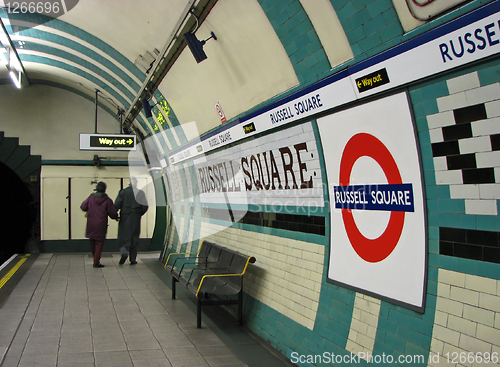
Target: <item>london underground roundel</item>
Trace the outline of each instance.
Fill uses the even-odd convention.
[[[369,262],[378,262],[386,258],[394,249],[398,243],[403,227],[405,215],[404,211],[392,211],[386,230],[377,239],[370,239],[366,237],[361,233],[356,225],[351,209],[345,208],[342,212],[346,232],[354,249],[360,257]],[[402,185],[402,180],[399,170],[391,154],[381,141],[372,135],[364,133],[359,133],[352,137],[346,145],[341,160],[339,183],[345,187],[349,187],[350,174],[354,164],[357,159],[363,156],[368,156],[374,159],[382,168],[387,178],[389,184],[396,185]],[[372,194],[372,202],[377,202],[377,196]],[[390,203],[392,199],[390,194],[389,200],[384,201]],[[397,203],[398,197],[396,194],[395,201]],[[365,199],[367,195],[362,195]]]
[[[330,221],[330,254],[328,270],[328,280],[364,293],[417,310],[422,310],[425,290],[426,244],[425,215],[420,163],[411,113],[406,93],[400,93],[367,103],[318,119],[318,126],[322,142],[329,189]]]

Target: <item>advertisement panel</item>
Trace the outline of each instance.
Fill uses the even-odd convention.
[[[423,307],[425,290],[426,248],[426,229],[422,177],[416,139],[409,105],[406,93],[401,93],[348,109],[319,119],[318,124],[323,146],[328,184],[331,225],[331,238],[328,276],[329,280],[378,297],[419,310]]]

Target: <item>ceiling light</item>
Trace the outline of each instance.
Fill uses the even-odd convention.
[[[18,75],[16,78],[16,74],[14,71],[10,70],[9,69],[9,74],[15,85],[19,90],[21,87],[21,76],[22,74],[19,70]]]
[[[0,18],[0,52],[0,63],[4,65],[9,72],[9,74],[17,88],[21,88],[22,83],[21,74],[25,73],[25,71],[18,54],[3,23],[3,22]],[[29,86],[29,82],[27,78],[22,78],[27,80],[25,80],[25,84]],[[6,55],[5,56],[4,51],[6,51]]]

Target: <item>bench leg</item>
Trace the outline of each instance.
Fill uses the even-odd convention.
[[[241,325],[243,324],[243,293],[241,290],[238,294],[238,324]]]
[[[199,298],[197,301],[197,328],[201,328],[201,301]]]
[[[176,285],[177,281],[175,277],[172,277],[172,299],[175,299],[176,297]]]

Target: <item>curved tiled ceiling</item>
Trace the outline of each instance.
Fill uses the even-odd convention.
[[[172,47],[174,42],[181,43],[180,30],[190,27],[189,11],[201,13],[212,1],[176,0],[169,0],[166,7],[164,0],[148,0],[147,4],[129,0],[120,0],[120,2],[95,0],[80,0],[70,11],[55,20],[44,15],[24,13],[12,14],[3,6],[6,2],[0,2],[0,17],[23,64],[29,84],[46,84],[69,90],[91,100],[95,99],[97,89],[100,105],[112,113],[117,113],[119,108],[124,111],[130,123],[135,117],[140,124],[144,126],[145,116],[139,115],[141,99],[155,91],[165,72],[166,64],[171,63],[181,46]],[[11,83],[5,67],[0,69],[0,84]],[[145,63],[150,63],[151,69],[146,71]],[[149,54],[142,63],[140,58]],[[157,56],[156,61],[151,55]]]

